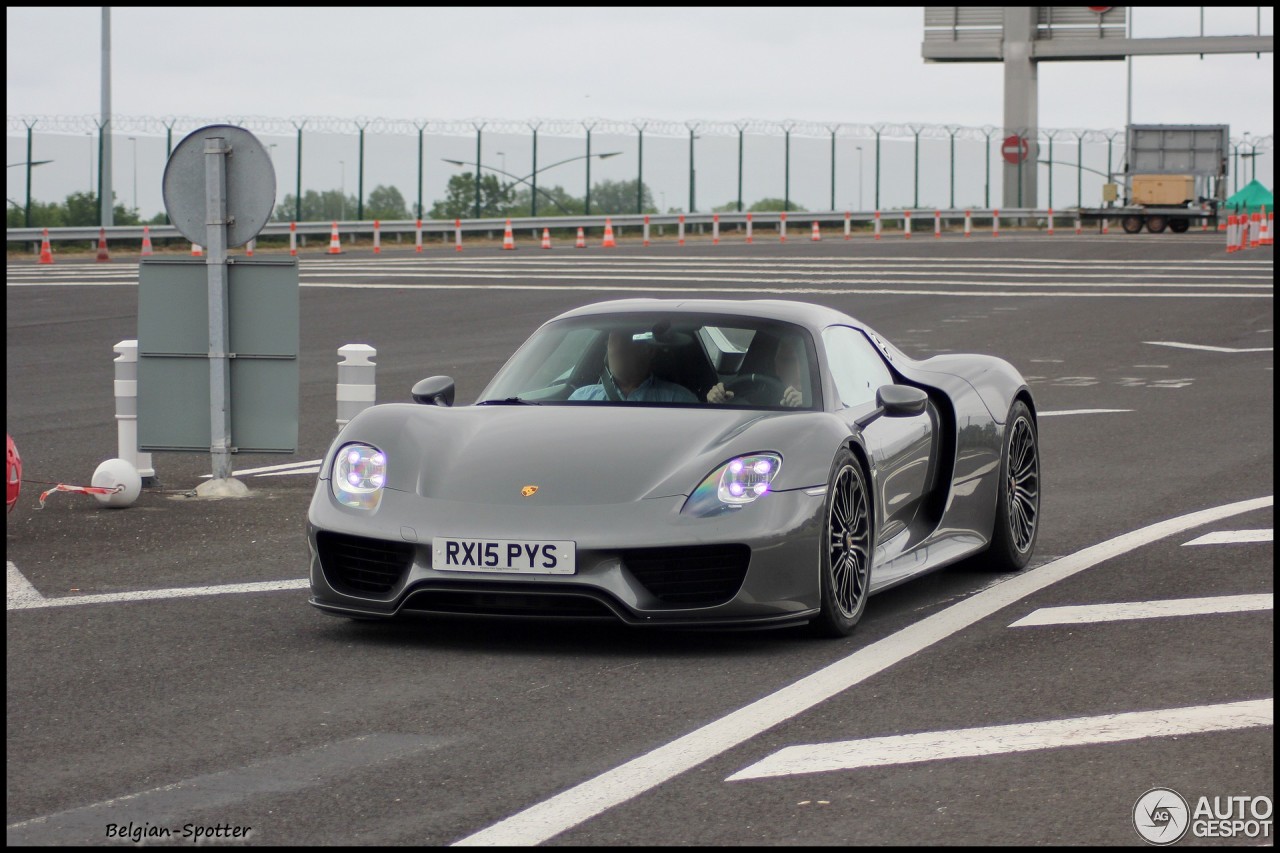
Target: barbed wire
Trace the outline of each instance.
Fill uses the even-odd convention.
[[[412,135],[429,133],[439,135],[469,135],[478,132],[509,134],[537,133],[554,136],[585,136],[588,129],[594,134],[688,137],[691,133],[703,136],[786,136],[873,140],[877,138],[977,141],[1000,140],[1004,134],[1021,135],[1018,129],[1008,130],[991,125],[971,126],[945,124],[828,122],[789,120],[745,119],[734,121],[643,119],[624,120],[594,117],[579,119],[547,118],[512,119],[479,117],[466,119],[403,119],[376,117],[293,116],[287,118],[243,115],[203,117],[171,116],[116,116],[111,119],[112,129],[119,133],[157,134],[184,133],[212,124],[232,124],[260,134],[289,135],[299,132],[338,134],[355,134],[362,130],[378,134]],[[6,116],[8,132],[25,132],[29,127],[43,133],[85,134],[101,130],[101,118],[91,115]],[[1084,128],[1037,128],[1037,140],[1100,143],[1123,139],[1123,130]],[[1273,133],[1257,136],[1247,132],[1241,137],[1232,137],[1231,144],[1266,150],[1273,149]]]

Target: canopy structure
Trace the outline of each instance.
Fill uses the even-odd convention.
[[[1250,213],[1258,211],[1265,207],[1267,211],[1274,211],[1274,201],[1272,192],[1268,190],[1258,180],[1254,180],[1227,199],[1224,206],[1228,211],[1237,211]]]

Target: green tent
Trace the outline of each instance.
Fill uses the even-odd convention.
[[[1260,210],[1263,206],[1269,212],[1274,210],[1274,201],[1272,192],[1268,190],[1256,180],[1254,180],[1226,200],[1225,208],[1232,213],[1237,211],[1251,213]]]

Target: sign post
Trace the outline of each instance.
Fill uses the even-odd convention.
[[[197,490],[200,494],[245,494],[243,486],[232,480],[231,454],[240,450],[279,452],[297,444],[297,261],[230,260],[227,250],[250,242],[265,226],[275,202],[275,173],[266,149],[250,131],[230,125],[211,125],[192,132],[175,147],[164,171],[163,194],[170,220],[184,237],[209,249],[202,261],[187,261],[187,269],[156,259],[143,260],[140,270],[139,313],[140,390],[139,398],[140,444],[146,449],[208,449],[212,458],[212,480]],[[208,417],[192,419],[192,408],[205,378],[208,382]],[[232,399],[247,403],[247,411],[233,414]],[[203,265],[203,289],[191,276]],[[195,370],[202,355],[209,363]]]

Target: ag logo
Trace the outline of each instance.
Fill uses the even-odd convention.
[[[521,490],[521,495],[524,497],[530,497],[538,491],[539,487],[536,485],[526,485]]]
[[[1153,788],[1142,795],[1133,806],[1133,823],[1136,830],[1143,839],[1155,845],[1163,846],[1175,843],[1185,835],[1190,823],[1190,814],[1186,800],[1175,791],[1165,788]]]

